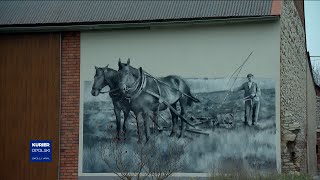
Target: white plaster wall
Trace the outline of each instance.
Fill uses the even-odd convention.
[[[123,60],[131,57],[133,66],[143,66],[144,69],[156,76],[160,76],[175,73],[185,77],[226,77],[236,69],[253,50],[253,54],[239,76],[245,76],[249,71],[259,77],[264,77],[277,79],[279,75],[279,55],[280,50],[279,23],[263,23],[238,24],[203,26],[194,26],[171,28],[164,28],[137,30],[121,30],[94,32],[87,32],[81,33],[81,80],[91,80],[94,72],[94,65],[103,66],[110,64],[110,67],[117,69],[117,61],[120,56]]]
[[[279,172],[281,167],[280,148],[280,57],[280,25],[279,21],[261,22],[212,25],[174,26],[147,29],[129,30],[95,31],[81,33],[81,95],[83,92],[83,81],[92,80],[95,72],[94,66],[98,66],[105,67],[108,63],[110,68],[118,69],[117,64],[119,57],[126,62],[127,58],[131,58],[131,65],[135,67],[141,66],[148,72],[155,76],[164,76],[170,74],[175,74],[185,77],[206,77],[210,78],[227,77],[233,73],[239,65],[241,65],[248,55],[253,51],[253,53],[239,75],[239,77],[245,77],[248,73],[252,73],[259,78],[273,78],[276,82],[276,105],[277,137],[275,141],[277,145],[277,165]],[[80,127],[79,171],[81,171],[82,153],[82,128]],[[81,96],[80,105],[80,116],[82,122],[83,102],[83,97]]]

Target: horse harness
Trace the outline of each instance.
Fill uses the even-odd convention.
[[[159,103],[157,109],[157,115],[159,112],[161,102],[162,103],[163,103],[172,111],[190,126],[195,127],[194,125],[189,122],[182,116],[166,101],[162,98],[161,93],[160,87],[158,83],[158,81],[162,83],[165,83],[161,81],[160,81],[152,76],[143,71],[141,67],[140,69],[140,73],[141,77],[138,78],[139,82],[138,81],[139,85],[133,90],[134,94],[130,94],[126,93],[125,96],[126,99],[129,100],[129,103],[134,99],[138,97],[141,93],[141,92],[145,92],[150,95],[153,96],[158,99]],[[159,94],[156,93],[149,90],[145,90],[147,79],[148,77],[152,78],[155,82],[157,86],[158,92]],[[132,85],[136,84],[137,82],[136,80]],[[159,125],[154,121],[157,126],[159,127]],[[186,94],[182,92],[178,90],[180,92],[183,94]],[[172,89],[173,87],[170,86]],[[166,85],[168,86],[169,85],[165,84]],[[131,90],[131,88],[128,89]]]
[[[159,103],[162,103],[163,101],[163,97],[162,99],[160,87],[156,78],[152,78],[156,84],[157,86],[158,94],[155,93],[151,91],[147,90],[145,90],[146,85],[148,76],[147,76],[145,72],[141,69],[140,76],[132,85],[133,86],[135,86],[136,83],[140,83],[134,88],[130,88],[128,89],[131,90],[133,89],[133,94],[126,93],[125,96],[125,98],[131,102],[133,98],[134,99],[136,98],[142,93],[140,92],[145,92],[149,94],[158,98],[159,99]]]

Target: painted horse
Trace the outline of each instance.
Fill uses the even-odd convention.
[[[91,94],[94,96],[98,96],[103,88],[108,85],[110,89],[109,96],[111,97],[114,108],[114,112],[116,117],[116,132],[117,130],[116,138],[118,139],[120,138],[121,118],[120,114],[122,110],[124,114],[123,130],[123,134],[125,135],[127,131],[126,126],[127,128],[127,121],[130,111],[129,101],[122,96],[118,88],[118,75],[116,70],[109,68],[108,69],[108,64],[107,66],[103,68],[99,67],[95,67],[96,73],[95,71],[94,82],[92,87]]]
[[[120,62],[120,58],[118,64],[119,86],[120,90],[123,94],[130,102],[130,108],[134,113],[137,119],[138,133],[144,130],[146,138],[146,141],[148,141],[150,136],[150,132],[149,125],[152,115],[157,114],[158,111],[166,110],[169,106],[172,118],[172,130],[170,136],[173,136],[175,133],[175,126],[179,116],[181,120],[180,133],[179,137],[183,136],[184,127],[184,123],[183,119],[187,122],[183,117],[185,110],[186,106],[191,106],[193,102],[201,102],[191,94],[189,86],[186,83],[182,78],[174,75],[163,77],[158,79],[154,78],[143,71],[141,67],[137,69],[131,66],[130,65],[130,60],[129,58],[126,64]],[[180,104],[180,114],[177,113],[176,108],[178,101]],[[141,140],[140,133],[139,135],[139,143]]]

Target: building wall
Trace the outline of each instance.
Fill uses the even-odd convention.
[[[316,102],[316,112],[317,116],[316,114],[317,121],[316,119],[317,123],[317,131],[316,129],[317,135],[317,145],[318,149],[317,154],[317,166],[319,171],[320,167],[320,97],[318,96],[317,95]],[[318,90],[317,92],[319,92]]]
[[[80,89],[80,32],[64,32],[61,36],[61,52],[62,56],[61,75],[61,111],[60,134],[60,179],[78,179],[78,166],[79,134],[79,115]]]
[[[312,67],[309,66],[312,64],[307,63],[307,156],[307,160],[308,174],[315,175],[317,172],[317,153],[316,155],[317,135],[316,131],[317,129],[317,125],[316,100],[316,94],[315,87],[312,75]]]
[[[283,172],[294,171],[306,171],[307,166],[306,137],[306,106],[307,98],[304,93],[307,89],[302,82],[306,82],[306,74],[304,48],[304,33],[302,29],[301,21],[297,15],[294,5],[289,0],[283,3],[281,26],[281,76],[281,132],[281,145],[282,167]],[[80,76],[79,67],[75,68],[80,65],[80,33],[63,33],[62,40],[62,84],[62,96],[61,149],[60,177],[65,179],[72,178],[76,179],[78,174],[78,167],[74,165],[78,163],[78,133],[79,122],[78,111],[80,94],[79,89]],[[317,113],[320,114],[320,99],[318,103]],[[297,77],[290,76],[295,73]]]
[[[306,124],[306,107],[307,97],[305,93],[308,87],[302,85],[306,80],[306,60],[304,42],[304,33],[301,21],[292,2],[287,1],[283,2],[281,24],[281,77],[281,102],[281,140],[281,145],[282,167],[283,172],[294,171],[306,171],[307,167],[306,134],[307,125]],[[79,127],[78,106],[79,106],[77,98],[80,98],[79,85],[80,72],[78,71],[80,67],[76,68],[80,63],[80,33],[64,33],[62,37],[62,84],[62,108],[61,155],[61,163],[60,178],[77,178],[77,172],[78,168],[74,165],[78,163],[78,135],[77,128]],[[320,99],[317,102],[317,113],[320,114]],[[298,76],[291,76],[295,74]]]
[[[109,67],[117,69],[117,61],[119,57],[125,60],[129,54],[134,64],[142,64],[150,71],[156,73],[155,76],[159,76],[177,71],[183,76],[196,77],[226,77],[239,66],[242,61],[252,52],[250,59],[239,75],[239,77],[245,77],[247,72],[251,72],[259,77],[269,77],[277,80],[279,74],[275,68],[278,52],[276,48],[280,46],[276,44],[275,48],[266,46],[274,43],[279,39],[279,35],[275,34],[279,31],[277,23],[266,21],[260,23],[233,23],[221,25],[176,26],[158,27],[148,29],[103,31],[93,32],[85,32],[81,33],[81,60],[81,74],[84,80],[91,80],[92,69],[88,68],[96,65],[102,67],[109,63]],[[228,63],[214,64],[203,68],[195,65],[195,61],[201,64],[222,60],[228,61]],[[182,58],[185,67],[180,70],[176,70]],[[259,63],[261,65],[255,68],[255,63]],[[172,66],[167,66],[168,63],[172,63]],[[273,53],[265,56],[268,52]]]
[[[305,23],[304,8],[304,1],[298,0],[294,0],[294,3],[298,12],[298,14],[302,23],[302,24],[305,28]]]
[[[317,119],[317,129],[319,129],[320,131],[320,96],[317,96],[316,99],[316,111],[317,117],[316,115]]]
[[[200,84],[200,80],[214,82],[221,81],[218,86],[205,86],[200,90],[206,92],[211,88],[216,92],[226,90],[227,81],[230,76],[252,51],[253,53],[248,61],[239,74],[239,78],[234,85],[234,89],[246,81],[246,75],[250,73],[254,74],[262,89],[270,87],[273,93],[269,106],[273,108],[274,113],[259,120],[257,129],[269,129],[268,133],[253,137],[251,131],[255,127],[251,127],[243,132],[247,136],[237,140],[238,136],[230,135],[237,132],[231,130],[225,137],[221,134],[217,135],[223,143],[217,145],[218,149],[227,147],[235,141],[238,141],[220,155],[223,159],[226,154],[234,154],[235,159],[239,157],[247,157],[242,161],[257,162],[262,162],[262,159],[250,161],[256,157],[262,158],[270,156],[270,170],[277,171],[280,167],[280,133],[279,129],[280,121],[280,80],[280,25],[278,20],[270,21],[238,23],[205,25],[154,27],[147,29],[101,31],[81,32],[81,82],[80,117],[83,128],[80,128],[79,167],[79,175],[84,177],[103,175],[96,172],[107,172],[102,165],[100,157],[95,151],[95,144],[100,135],[105,132],[115,132],[110,126],[115,127],[113,117],[102,109],[99,113],[99,106],[94,106],[89,104],[104,104],[109,101],[107,95],[101,95],[94,97],[90,94],[95,72],[94,66],[103,67],[109,64],[108,68],[118,69],[118,58],[125,62],[131,57],[131,65],[135,67],[141,67],[149,73],[157,77],[173,74],[186,78],[192,78]],[[213,155],[204,153],[205,155],[199,158],[207,157],[205,162],[199,163],[198,168],[211,163],[216,167],[218,163],[214,164],[215,160],[220,161]],[[243,110],[244,105],[239,101],[241,105],[237,118],[239,130],[242,130]],[[259,151],[249,147],[244,141],[252,138],[252,142],[257,142]],[[268,111],[266,104],[261,103],[261,118],[263,113]],[[260,139],[267,140],[272,144],[262,147]],[[127,138],[126,142],[135,141],[134,136]],[[222,102],[223,98],[219,99],[212,99],[217,104]],[[264,151],[263,147],[271,147],[272,151]],[[88,138],[89,134],[92,140],[89,148]],[[230,152],[232,149],[243,149],[236,152]],[[262,101],[267,102],[268,97],[264,96]],[[198,151],[206,148],[199,146]],[[200,116],[194,111],[193,116]],[[103,134],[106,139],[110,134]],[[196,172],[191,169],[187,173]],[[112,108],[107,103],[106,108]],[[268,125],[268,119],[273,121]],[[260,165],[266,167],[268,163]],[[253,154],[262,153],[258,155],[252,155],[251,150]],[[195,93],[196,89],[190,88]],[[250,155],[244,154],[250,151]],[[136,130],[132,127],[133,133]],[[227,132],[221,129],[222,133]],[[92,160],[91,165],[88,159]],[[192,165],[198,163],[194,161]],[[202,168],[199,172],[203,173]],[[272,135],[268,135],[269,131]]]
[[[316,89],[316,94],[319,98],[320,94],[320,88],[317,84]]]
[[[281,61],[281,86],[280,90],[281,96],[280,108],[281,110],[280,114],[281,118],[281,148],[282,170],[284,172],[292,172],[296,171],[301,172],[307,172],[307,139],[306,141],[307,133],[307,115],[306,117],[307,109],[307,85],[306,87],[307,78],[306,74],[307,70],[307,59],[305,43],[305,34],[303,25],[293,1],[283,1],[281,19]]]

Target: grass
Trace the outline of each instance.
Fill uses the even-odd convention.
[[[230,168],[221,168],[213,169],[208,179],[211,180],[312,180],[312,177],[306,174],[300,173],[287,173],[279,174],[276,172],[268,172],[254,171],[244,167],[245,166],[234,166]]]
[[[213,175],[211,176],[207,179],[212,180],[312,180],[312,177],[306,174],[265,174],[261,175],[244,173],[237,173],[235,174],[216,175]]]

